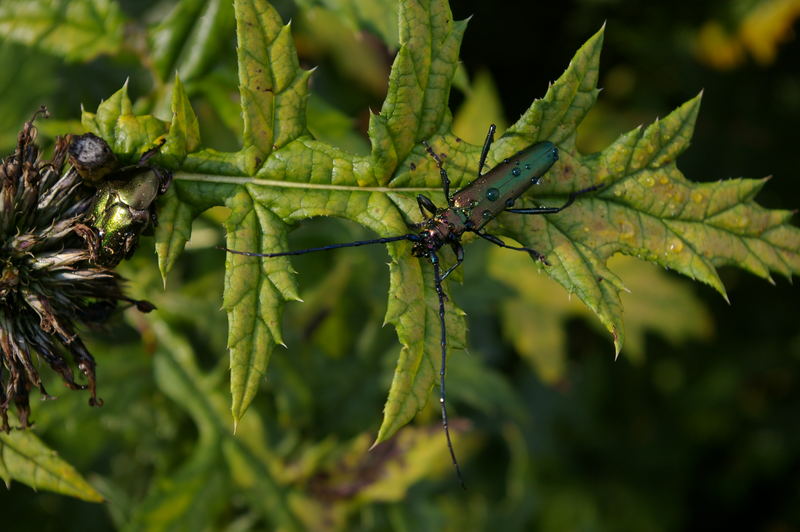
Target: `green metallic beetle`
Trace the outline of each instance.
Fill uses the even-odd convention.
[[[117,160],[107,143],[101,138],[89,133],[71,138],[69,150],[69,161],[82,178],[85,183],[97,189],[90,210],[89,223],[97,232],[97,241],[93,243],[98,264],[111,268],[115,267],[121,260],[131,258],[137,246],[139,234],[156,226],[155,199],[167,191],[173,175],[166,169],[147,163],[159,150],[163,143],[145,152],[136,164],[120,168]]]
[[[566,203],[557,207],[513,208],[514,202],[532,186],[538,184],[543,176],[558,159],[558,149],[553,143],[546,141],[536,143],[518,152],[487,172],[483,171],[496,128],[491,124],[480,156],[476,179],[451,196],[449,178],[441,157],[426,141],[421,141],[426,151],[435,161],[440,174],[443,192],[448,206],[439,208],[427,196],[417,195],[417,201],[424,220],[412,225],[416,233],[325,246],[285,252],[259,253],[222,248],[231,253],[265,258],[307,254],[313,252],[406,240],[412,243],[412,255],[428,259],[433,265],[434,283],[439,303],[439,317],[441,334],[440,395],[442,422],[450,455],[460,482],[464,485],[460,469],[453,447],[448,426],[445,383],[446,357],[445,297],[442,288],[442,281],[463,262],[464,253],[460,238],[468,231],[500,247],[525,252],[547,266],[547,260],[541,253],[531,248],[507,245],[500,238],[481,229],[502,212],[529,215],[550,214],[557,213],[568,207],[580,196],[600,189],[603,185],[599,184],[569,193]],[[447,244],[455,253],[456,263],[444,272],[440,273],[439,250]]]

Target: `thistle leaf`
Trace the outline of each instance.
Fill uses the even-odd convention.
[[[282,25],[279,15],[269,3],[257,0],[238,0],[234,3],[237,25],[239,76],[239,86],[244,123],[243,140],[244,150],[252,153],[254,165],[246,167],[248,171],[256,170],[267,155],[305,132],[305,106],[308,93],[308,80],[310,72],[301,70],[288,25]]]
[[[13,479],[37,489],[47,490],[93,502],[101,502],[105,499],[68,463],[58,456],[56,452],[48,447],[30,431],[16,430],[7,434],[0,431],[0,476],[8,486]],[[15,414],[8,412],[12,423],[16,423]]]
[[[123,155],[125,159],[135,163],[141,153],[149,149],[154,141],[168,131],[168,124],[150,115],[144,115],[138,116],[133,114],[133,106],[128,94],[128,85],[127,80],[123,87],[106,100],[99,104],[96,114],[83,110],[81,119],[82,123],[87,130],[107,140],[114,153]],[[181,91],[182,87],[178,85],[175,91]]]
[[[691,183],[677,168],[674,159],[688,147],[700,103],[699,95],[683,105],[662,120],[625,134],[600,154],[585,156],[566,147],[561,150],[561,160],[551,169],[539,196],[582,189],[594,183],[604,184],[604,189],[579,199],[566,211],[546,217],[504,216],[499,219],[509,235],[545,254],[552,265],[546,272],[591,308],[611,333],[618,353],[624,340],[620,291],[625,288],[605,264],[615,252],[642,258],[708,284],[728,299],[716,268],[722,265],[736,265],[770,281],[770,272],[777,272],[787,277],[800,272],[800,230],[790,225],[791,211],[763,209],[752,199],[766,181],[739,179],[715,183]]]
[[[188,239],[193,218],[214,204],[230,207],[227,247],[261,253],[287,251],[287,232],[300,221],[317,216],[335,216],[355,221],[383,238],[408,233],[408,224],[419,220],[415,198],[421,191],[443,206],[438,169],[419,143],[426,139],[443,157],[454,188],[470,182],[476,175],[481,146],[462,141],[450,132],[452,120],[447,104],[465,23],[454,21],[445,0],[403,0],[400,6],[400,48],[391,70],[387,96],[379,114],[370,116],[370,156],[357,156],[310,137],[305,124],[309,72],[300,68],[289,28],[265,0],[238,0],[234,5],[237,24],[240,92],[243,115],[242,151],[231,153],[194,149],[197,138],[185,97],[174,96],[172,128],[149,117],[132,117],[125,88],[100,106],[96,115],[86,114],[84,123],[126,153],[147,148],[143,143],[166,133],[176,144],[175,155],[186,156],[179,162],[166,161],[176,173],[172,191],[163,198],[156,238],[162,275],[166,275]],[[763,209],[752,200],[764,180],[736,180],[701,184],[689,182],[676,167],[675,158],[687,148],[700,105],[697,96],[660,121],[624,135],[599,154],[583,155],[575,147],[576,129],[597,98],[598,65],[603,29],[580,48],[562,76],[493,145],[488,157],[489,167],[541,139],[557,143],[562,158],[520,202],[524,206],[559,206],[571,193],[599,183],[604,188],[578,198],[568,210],[550,216],[502,215],[492,224],[491,233],[508,236],[543,253],[551,264],[542,271],[578,296],[611,332],[618,352],[624,340],[620,292],[625,287],[606,262],[615,252],[635,256],[675,270],[725,293],[715,268],[733,264],[768,279],[772,270],[787,276],[800,272],[800,231],[789,224],[790,212]],[[233,418],[238,423],[257,392],[276,344],[281,343],[280,319],[284,302],[299,299],[290,260],[284,257],[267,259],[228,255],[223,306],[228,313]],[[394,326],[402,346],[377,440],[385,440],[411,419],[430,397],[439,363],[438,305],[430,265],[411,256],[407,242],[388,243],[390,282],[386,321]],[[464,314],[450,301],[446,307],[449,348],[456,349],[464,345]]]

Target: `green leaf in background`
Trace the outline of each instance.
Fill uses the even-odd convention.
[[[116,2],[112,0],[5,0],[0,6],[0,34],[10,40],[38,48],[73,61],[84,61],[92,59],[99,55],[117,53],[122,46],[125,19]]]
[[[155,27],[149,32],[155,68],[161,80],[167,80],[176,72],[187,84],[204,75],[213,64],[213,60],[230,41],[230,34],[234,27],[232,2],[220,0],[184,0],[177,3],[171,12]]]
[[[357,32],[351,21],[342,18],[342,10],[328,10],[316,7],[310,7],[301,11],[296,34],[298,46],[302,47],[304,54],[319,63],[330,57],[339,71],[359,88],[364,90],[376,98],[380,98],[384,95],[388,70],[386,63],[385,50],[368,41],[365,34]],[[397,38],[396,2],[391,2],[395,11],[395,19],[392,27],[395,43]]]
[[[38,52],[6,40],[0,43],[0,64],[5,65],[0,71],[0,93],[7,105],[7,110],[0,114],[0,146],[12,146],[16,144],[19,125],[31,117],[31,109],[36,109],[57,84],[57,81],[48,76],[55,61]]]
[[[213,505],[225,494],[225,480],[218,475],[219,462],[223,454],[229,462],[235,483],[246,483],[252,496],[260,499],[260,506],[271,520],[290,530],[299,529],[297,518],[290,510],[287,500],[287,489],[277,483],[271,467],[274,460],[264,442],[259,420],[254,415],[244,429],[248,433],[240,439],[231,433],[227,420],[226,399],[216,386],[215,374],[205,375],[197,366],[192,349],[186,339],[170,331],[166,324],[160,321],[155,323],[155,332],[163,347],[155,358],[156,374],[160,388],[190,414],[198,429],[200,440],[193,455],[184,465],[178,478],[172,483],[156,486],[143,508],[142,525],[150,521],[162,527],[173,518],[178,526],[187,527],[196,520],[193,512],[201,511],[210,515],[215,514],[213,506],[200,506],[194,510],[188,509],[204,500]],[[246,471],[251,483],[236,476],[239,469]],[[165,497],[173,502],[165,504]],[[176,512],[179,508],[187,511]],[[169,514],[165,520],[164,512]]]
[[[8,434],[0,432],[0,476],[8,486],[12,479],[26,484],[36,489],[43,489],[93,502],[102,502],[103,498],[70,464],[66,462],[53,450],[48,447],[30,431],[16,430]],[[18,423],[13,413],[9,412],[11,425]]]
[[[559,285],[541,274],[528,257],[508,254],[499,249],[491,249],[488,266],[489,274],[515,290],[519,296],[501,302],[501,310],[504,335],[509,338],[517,350],[532,366],[543,381],[552,384],[560,382],[566,376],[566,357],[568,341],[565,332],[566,321],[573,317],[591,318],[594,314],[577,299],[570,298]],[[676,345],[690,339],[709,338],[711,331],[711,318],[708,311],[696,300],[686,283],[674,280],[654,266],[619,254],[609,260],[609,266],[623,279],[628,290],[620,294],[625,312],[626,343],[623,354],[641,363],[644,355],[644,336],[646,331],[653,331]]]
[[[393,0],[299,0],[297,3],[305,7],[304,12],[312,11],[318,6],[324,9],[334,16],[340,19],[353,30],[366,30],[381,37],[382,41],[392,50],[396,50],[399,45],[397,32],[398,16],[398,2]]]
[[[475,77],[465,100],[454,118],[452,129],[454,134],[467,141],[474,144],[479,144],[483,142],[488,128],[487,124],[495,124],[497,128],[497,134],[501,135],[507,127],[502,106],[497,89],[488,71],[480,71]]]

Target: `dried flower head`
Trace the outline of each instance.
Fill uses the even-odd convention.
[[[96,232],[83,222],[93,199],[93,190],[84,186],[76,170],[63,171],[69,143],[68,139],[57,138],[52,160],[41,160],[36,141],[37,131],[32,122],[39,114],[46,116],[47,112],[43,106],[20,131],[15,153],[0,161],[0,281],[0,429],[9,431],[7,411],[11,403],[15,405],[22,428],[29,427],[29,392],[35,386],[45,400],[49,398],[39,374],[40,363],[34,360],[34,353],[59,374],[68,388],[90,391],[89,405],[98,406],[103,402],[96,396],[95,361],[76,332],[76,327],[97,325],[105,321],[120,301],[136,304],[141,311],[154,308],[146,302],[129,299],[122,292],[120,277],[111,270],[98,265],[93,260],[97,242]],[[86,384],[76,383],[68,357],[86,378]]]

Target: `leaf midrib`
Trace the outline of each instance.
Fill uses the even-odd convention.
[[[441,187],[384,187],[328,184],[275,180],[243,176],[229,176],[206,174],[199,174],[184,172],[178,172],[174,174],[173,179],[183,181],[217,183],[244,185],[253,184],[251,185],[268,186],[282,188],[296,188],[318,190],[376,192],[384,193],[411,192],[424,192],[441,191]]]

